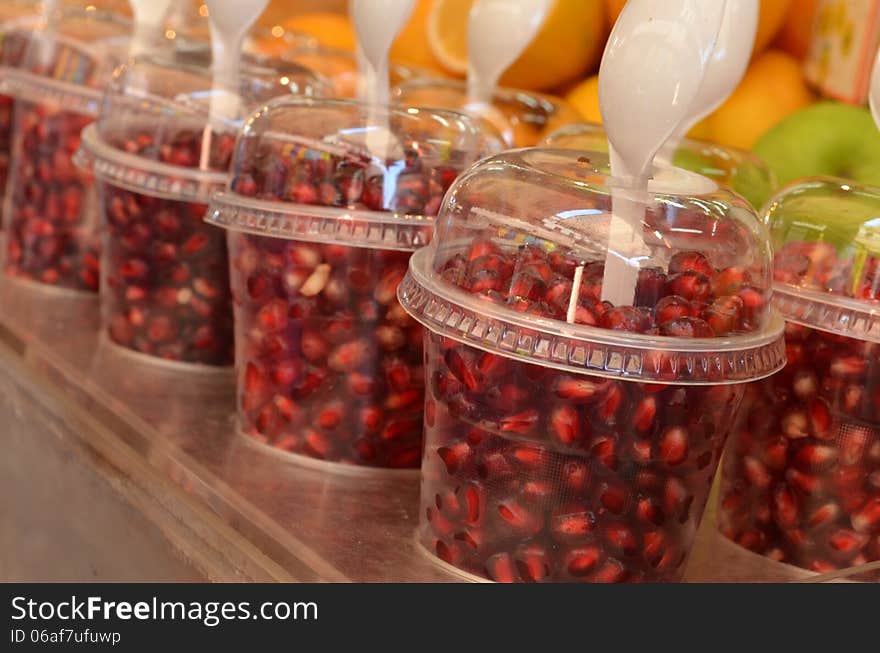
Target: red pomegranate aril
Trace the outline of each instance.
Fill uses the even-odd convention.
[[[679,427],[673,427],[668,429],[660,436],[659,449],[660,458],[667,464],[671,466],[679,465],[687,459],[688,451],[688,441],[687,432],[683,429]]]
[[[668,266],[669,274],[675,274],[680,272],[689,271],[697,272],[709,277],[715,275],[715,269],[710,263],[706,256],[701,253],[693,251],[676,253],[671,259]]]
[[[596,526],[596,518],[593,513],[585,510],[571,511],[573,509],[563,508],[555,511],[550,520],[549,529],[556,542],[565,543],[581,539],[593,532]]]
[[[499,515],[502,520],[515,530],[527,535],[533,535],[540,531],[543,526],[543,519],[536,513],[529,511],[514,500],[506,500],[499,504],[497,510]]]
[[[853,514],[851,520],[853,529],[860,533],[876,533],[880,532],[880,497],[875,497],[869,501],[857,512]]]
[[[565,445],[571,445],[578,441],[581,437],[582,431],[580,421],[580,416],[576,410],[570,405],[560,405],[551,415],[551,423],[553,431],[560,442]]]
[[[657,400],[655,396],[651,395],[647,395],[640,401],[635,410],[633,418],[633,425],[638,431],[643,432],[649,431],[654,424],[657,411]]]
[[[584,546],[575,548],[568,551],[564,557],[563,563],[568,571],[573,576],[580,577],[589,573],[596,565],[602,556],[601,550],[595,546]]]
[[[566,376],[561,378],[556,382],[555,392],[561,398],[570,400],[576,403],[582,403],[592,400],[604,385],[586,377],[572,377]]]

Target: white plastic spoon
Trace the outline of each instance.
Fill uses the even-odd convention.
[[[134,20],[134,28],[128,54],[133,57],[148,53],[155,49],[155,45],[162,37],[164,20],[171,4],[171,0],[129,0],[132,9]]]
[[[603,283],[603,299],[622,306],[632,302],[637,281],[640,259],[649,255],[641,233],[644,214],[644,199],[654,158],[658,150],[687,116],[701,86],[722,23],[725,1],[707,2],[703,0],[629,0],[617,21],[606,46],[600,69],[599,92],[600,106],[608,137],[612,176],[618,186],[612,193],[612,216]]]
[[[387,104],[390,96],[389,75],[389,52],[395,38],[410,17],[415,4],[414,0],[351,0],[350,12],[364,60],[369,65],[368,76],[372,77],[364,87],[366,99],[370,104],[381,105]]]
[[[727,0],[722,21],[712,56],[709,60],[699,92],[693,103],[687,116],[658,153],[658,162],[670,163],[682,139],[697,123],[717,109],[735,89],[742,79],[748,66],[754,44],[758,24],[759,8],[759,0]]]
[[[210,103],[209,119],[202,142],[200,165],[201,169],[207,169],[210,155],[211,131],[211,123],[218,118],[236,118],[240,110],[240,102],[238,84],[242,48],[245,36],[267,5],[269,0],[206,0],[209,16],[212,51],[212,89]]]
[[[488,105],[503,73],[514,63],[533,40],[543,24],[551,4],[551,0],[476,0],[470,11],[468,26],[468,51],[469,55],[467,85],[469,103],[476,105]]]
[[[872,73],[869,97],[869,105],[876,125],[880,128],[880,52],[879,50],[875,61]]]
[[[415,5],[415,0],[351,0],[350,13],[357,35],[362,73],[364,98],[368,105],[368,130],[366,134],[366,146],[371,155],[381,161],[387,160],[395,142],[388,128],[387,117],[381,108],[389,103],[390,95],[389,70],[389,53],[394,40],[409,18]]]

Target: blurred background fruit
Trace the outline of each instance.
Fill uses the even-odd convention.
[[[601,0],[555,0],[536,39],[502,77],[502,85],[530,90],[544,90],[556,88],[595,70],[604,45],[605,33]],[[467,72],[467,15],[473,0],[430,0],[432,4],[428,16],[428,43],[434,55],[450,73],[461,76]]]
[[[356,42],[353,28],[346,14],[331,12],[315,12],[313,13],[305,13],[292,16],[280,23],[281,27],[292,32],[301,32],[315,37],[320,45],[352,52],[356,49]]]
[[[716,111],[693,129],[689,135],[723,145],[751,149],[761,140],[760,151],[778,160],[773,143],[786,143],[786,137],[778,134],[797,131],[800,113],[818,99],[805,80],[802,68],[816,27],[821,0],[760,0],[760,17],[752,61],[741,83],[728,100]],[[566,98],[583,120],[600,123],[597,69],[607,36],[627,0],[555,0],[536,40],[501,80],[504,86],[555,93]],[[473,0],[418,0],[414,13],[392,48],[391,60],[439,75],[463,77],[467,64],[467,16]],[[263,19],[263,24],[278,24],[295,31],[309,33],[323,44],[351,51],[354,46],[353,31],[346,14],[348,0],[273,0]],[[818,119],[830,120],[843,115],[826,107],[806,115],[816,129],[822,129]],[[863,111],[857,124],[872,128]],[[787,126],[784,131],[773,132],[783,121]],[[290,5],[294,4],[298,15],[291,16]],[[794,128],[786,121],[794,113]],[[856,171],[864,179],[866,173]],[[836,126],[829,133],[836,134]]]
[[[598,75],[594,75],[574,86],[565,94],[565,98],[579,113],[582,118],[587,121],[597,123],[602,123],[598,94]]]
[[[813,95],[805,83],[799,62],[789,54],[778,50],[767,50],[756,57],[750,65],[741,83],[725,103],[698,126],[697,132],[699,136],[720,144],[733,146],[750,150],[761,136],[786,116],[813,102]]]
[[[756,144],[755,151],[772,169],[781,185],[803,177],[821,175],[829,175],[873,185],[880,186],[880,135],[867,108],[827,101],[815,104],[792,113],[766,133]]]
[[[758,31],[755,38],[754,54],[760,53],[768,46],[784,24],[792,6],[792,0],[760,0],[760,11]],[[606,12],[606,21],[609,29],[613,26],[618,16],[626,3],[626,0],[604,0]],[[795,0],[795,5],[799,3]]]

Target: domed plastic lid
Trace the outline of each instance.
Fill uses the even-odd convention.
[[[747,199],[757,209],[761,208],[776,188],[776,180],[767,165],[757,156],[747,151],[690,138],[686,138],[681,141],[673,160],[674,165],[708,177],[732,189]],[[547,136],[543,142],[546,147],[608,152],[607,136],[602,126],[594,123],[578,122],[563,127]]]
[[[772,374],[785,364],[781,319],[769,307],[771,254],[765,229],[743,199],[698,175],[675,168],[655,169],[648,192],[631,190],[610,177],[605,154],[546,149],[527,149],[504,153],[481,162],[458,180],[445,199],[431,245],[415,254],[398,294],[405,309],[432,331],[510,358],[571,371],[657,383],[713,384],[751,380]],[[612,258],[629,260],[640,268],[629,289],[621,278],[605,279],[605,262]],[[632,221],[632,240],[623,242],[611,214]],[[612,285],[615,295],[629,297],[616,305],[603,301]]]
[[[356,57],[353,53],[324,46],[299,42],[279,52],[278,56],[287,61],[295,62],[314,70],[328,80],[332,86],[332,98],[357,98],[360,74]],[[392,62],[389,67],[390,84],[394,85],[417,78],[433,77],[431,72],[425,70]],[[419,102],[402,102],[406,104],[419,106]],[[433,106],[448,106],[434,104]]]
[[[483,117],[494,125],[509,146],[521,147],[536,145],[547,135],[563,126],[579,119],[577,111],[562,99],[536,93],[506,88],[497,88],[492,103],[493,111],[486,112]],[[460,80],[446,80],[417,78],[400,84],[393,90],[393,95],[400,103],[427,106],[437,106],[462,111],[468,104],[466,83]]]
[[[367,105],[349,100],[278,99],[253,115],[247,122],[236,147],[230,191],[215,195],[206,220],[231,229],[283,238],[397,250],[415,250],[428,242],[434,216],[438,211],[444,194],[460,173],[489,150],[490,141],[471,118],[451,111],[393,106],[372,111]]]
[[[84,115],[97,115],[102,88],[109,79],[114,68],[126,59],[131,23],[115,14],[93,9],[73,9],[67,7],[55,12],[36,29],[28,33],[28,41],[18,68],[3,70],[7,92],[16,97],[35,102],[50,102]]]
[[[814,178],[788,186],[769,201],[764,219],[769,228],[775,253],[774,266],[774,302],[787,320],[854,338],[880,342],[880,189],[832,178]]]
[[[20,65],[30,38],[30,32],[39,25],[39,5],[35,2],[11,2],[0,5],[0,68],[13,67]],[[4,90],[6,71],[0,71],[0,90]]]
[[[120,67],[107,87],[98,121],[82,133],[83,156],[78,161],[91,165],[98,176],[116,185],[172,199],[208,201],[212,192],[225,187],[236,136],[242,125],[241,118],[273,98],[290,94],[315,95],[321,92],[321,83],[311,71],[282,61],[248,56],[243,59],[237,97],[217,98],[230,93],[213,87],[209,48],[199,47],[194,49],[180,49],[171,57],[144,57]],[[232,103],[232,115],[210,115],[212,103],[218,99],[225,100],[224,107]]]

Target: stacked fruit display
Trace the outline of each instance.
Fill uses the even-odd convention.
[[[649,252],[627,306],[602,301],[606,251],[611,199],[601,155],[584,156],[565,150],[523,150],[485,160],[457,182],[439,219],[433,244],[415,255],[399,292],[404,307],[430,329],[427,348],[426,450],[422,470],[421,542],[430,552],[460,569],[500,581],[654,581],[680,578],[730,424],[737,413],[746,380],[775,372],[784,363],[780,325],[770,318],[766,301],[770,254],[758,223],[739,198],[720,192],[703,197],[655,194],[640,200],[645,213],[644,240]]]
[[[462,115],[435,110],[392,108],[381,111],[385,127],[370,122],[366,105],[343,101],[273,102],[243,133],[235,157],[231,193],[215,199],[211,220],[230,229],[232,291],[235,303],[240,426],[250,436],[280,449],[328,461],[378,467],[417,468],[421,457],[424,378],[421,329],[398,305],[395,293],[412,251],[427,243],[440,201],[460,171],[485,152],[486,141],[475,125]],[[374,151],[370,141],[378,129],[385,129],[385,145]]]

